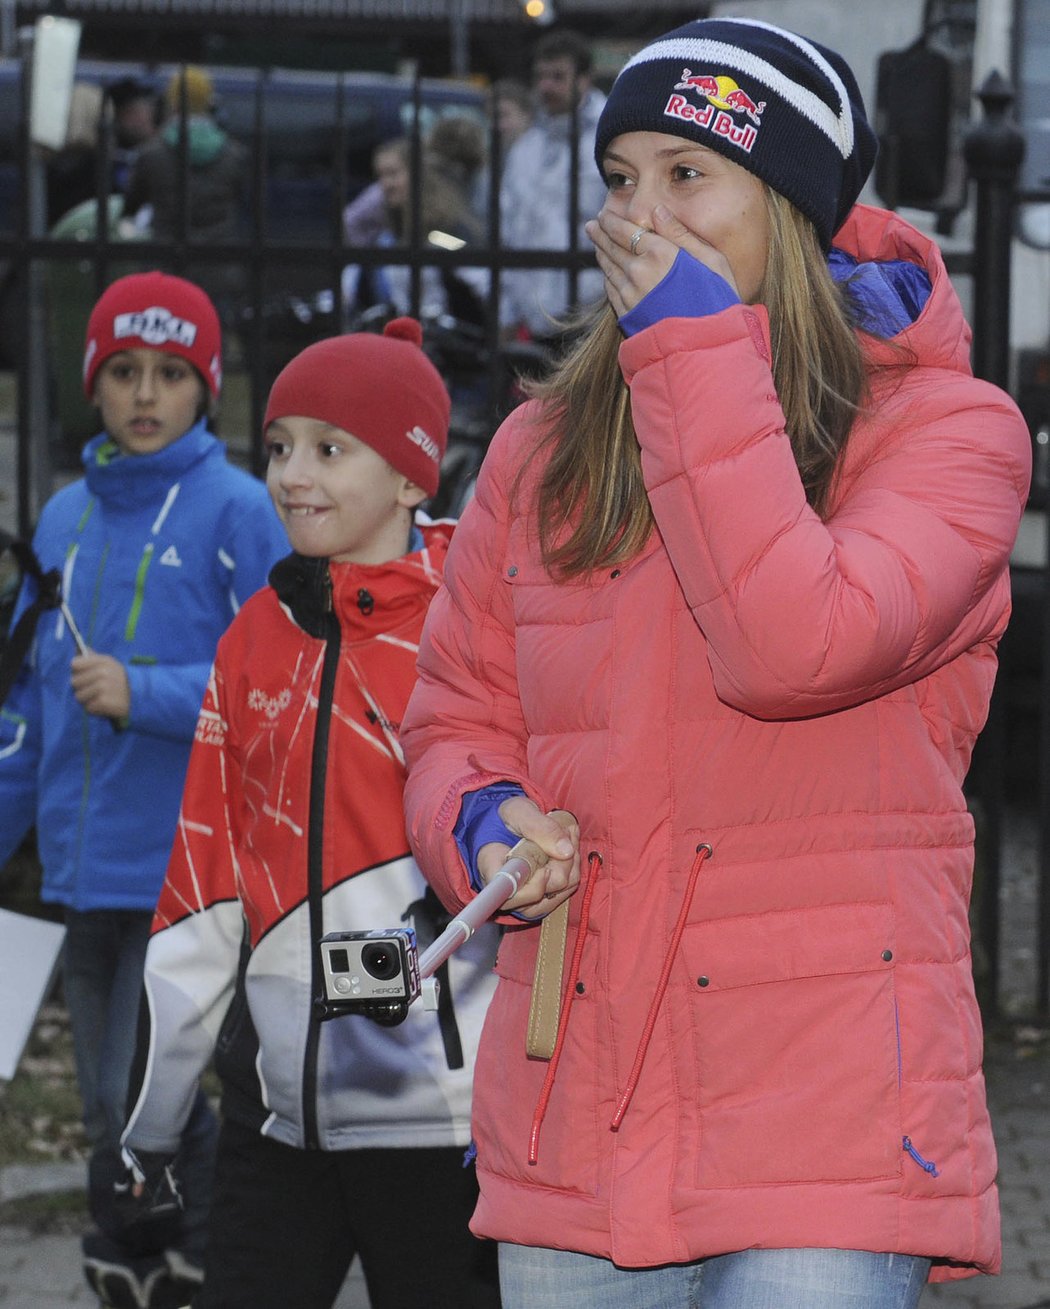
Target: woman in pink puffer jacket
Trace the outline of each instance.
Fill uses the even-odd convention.
[[[513,413],[495,439],[427,621],[417,686],[405,722],[409,833],[420,864],[448,906],[462,906],[523,834],[552,856],[504,907],[498,981],[475,1072],[474,1126],[481,1193],[473,1230],[499,1241],[505,1307],[698,1305],[706,1309],[907,1309],[927,1281],[996,1271],[1000,1262],[994,1149],[985,1102],[967,923],[974,831],[961,788],[987,708],[1010,602],[1008,562],[1030,478],[1029,435],[1010,398],[970,375],[967,326],[935,245],[894,215],[855,204],[876,152],[852,74],[836,53],[766,24],[723,19],[692,22],[643,50],[620,73],[600,122],[596,150],[609,196],[591,231],[608,298],[536,400]],[[557,1038],[550,1059],[525,1050],[542,917],[569,914]],[[547,815],[555,807],[575,815],[568,831]]]

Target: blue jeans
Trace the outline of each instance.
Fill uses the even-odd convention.
[[[580,1305],[616,1309],[915,1309],[925,1284],[930,1260],[912,1256],[828,1249],[747,1250],[683,1264],[643,1269],[622,1269],[605,1259],[578,1253],[502,1243],[498,1249],[503,1309],[579,1309]]]
[[[67,911],[62,973],[63,992],[70,1019],[84,1124],[91,1151],[88,1170],[88,1200],[93,1219],[106,1228],[113,1182],[123,1173],[118,1144],[126,1120],[129,1077],[135,1050],[146,948],[153,914],[147,911],[121,910]],[[203,1094],[198,1093],[176,1160],[176,1171],[183,1185],[186,1207],[180,1248],[197,1263],[203,1258],[218,1123]]]

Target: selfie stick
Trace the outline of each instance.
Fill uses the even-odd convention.
[[[91,653],[90,649],[78,627],[71,611],[66,601],[60,594],[58,604],[59,609],[66,623],[71,636],[80,655],[85,655]],[[116,718],[106,717],[115,733],[122,729]]]
[[[66,623],[72,638],[80,655],[85,655],[91,652],[82,635],[64,598],[60,594],[58,607]]]
[[[421,980],[432,976],[444,961],[457,949],[509,899],[517,892],[522,881],[549,862],[549,856],[531,840],[522,838],[509,852],[502,866],[472,901],[457,915],[419,958],[419,972]],[[567,828],[576,822],[574,816],[564,811],[553,811],[550,816]]]

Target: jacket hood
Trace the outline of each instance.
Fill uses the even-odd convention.
[[[833,246],[848,253],[860,263],[889,264],[900,261],[924,270],[930,282],[929,294],[913,321],[889,341],[867,338],[866,349],[871,363],[876,366],[894,365],[901,361],[901,349],[912,353],[922,364],[969,373],[971,332],[937,244],[894,213],[865,205],[857,205],[835,235]]]
[[[161,493],[167,494],[172,483],[201,461],[210,457],[225,458],[224,447],[208,428],[206,419],[201,419],[182,436],[161,450],[144,455],[123,455],[105,431],[91,439],[80,456],[85,469],[85,479],[90,492],[111,507],[119,508],[122,503],[133,506]]]

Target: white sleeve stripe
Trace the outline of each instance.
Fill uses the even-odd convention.
[[[181,484],[176,482],[169,490],[164,503],[158,515],[151,528],[151,534],[155,536],[158,534],[166,519],[180,491]]]
[[[15,754],[21,749],[24,739],[26,731],[26,723],[23,721],[19,723],[12,741],[8,746],[0,750],[0,759],[6,758]]]

